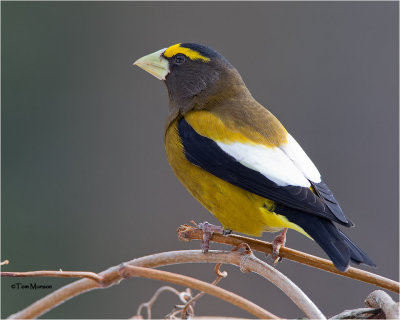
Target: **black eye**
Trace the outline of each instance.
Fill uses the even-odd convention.
[[[185,62],[186,58],[187,57],[183,54],[182,54],[178,53],[180,54],[175,55],[174,60],[176,64],[181,64]]]

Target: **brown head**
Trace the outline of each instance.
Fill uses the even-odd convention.
[[[163,49],[138,59],[134,64],[147,71],[159,79],[164,81],[168,90],[170,105],[170,112],[176,114],[183,114],[194,108],[198,109],[211,108],[220,101],[226,101],[234,98],[238,96],[243,97],[251,97],[241,77],[235,68],[220,54],[212,49],[202,45],[191,43],[180,43],[167,48]]]

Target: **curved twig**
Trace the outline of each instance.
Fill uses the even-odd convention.
[[[392,291],[399,294],[400,290],[400,283],[390,279],[356,268],[350,266],[346,272],[338,271],[331,261],[308,254],[286,247],[281,247],[279,254],[280,257],[329,272],[378,286],[379,287]],[[251,248],[253,250],[269,254],[272,253],[272,243],[237,235],[231,235],[225,236],[221,234],[214,233],[209,241],[236,246],[242,243],[247,243]],[[188,225],[183,225],[177,230],[179,239],[183,241],[197,240],[201,240],[203,234],[201,230]]]
[[[275,284],[290,297],[309,318],[325,318],[319,310],[301,290],[292,282],[277,270],[264,263],[252,255],[247,254],[245,255],[239,252],[211,251],[204,255],[200,250],[184,250],[182,251],[174,251],[155,254],[135,259],[126,263],[126,265],[137,266],[152,268],[173,264],[186,263],[221,263],[237,265],[243,270],[252,271],[259,274]],[[122,279],[119,271],[119,267],[115,266],[108,269],[99,274],[102,281],[98,282],[88,279],[82,279],[65,286],[37,301],[25,309],[17,313],[10,316],[11,319],[32,318],[38,317],[58,305],[75,296],[88,291],[113,285],[119,283]]]
[[[192,298],[186,302],[182,310],[181,315],[182,313],[182,318],[186,319],[186,317],[187,313],[190,308],[193,309],[193,306],[196,301],[202,297],[202,296],[206,293],[202,291]],[[222,279],[227,277],[227,273],[226,271],[222,272],[220,270],[221,263],[217,263],[214,269],[214,270],[217,275],[217,279],[212,282],[212,285],[217,285]]]
[[[131,318],[140,319],[144,319],[141,315],[142,309],[146,308],[148,319],[152,319],[151,314],[151,308],[162,292],[168,291],[173,293],[177,296],[178,296],[182,303],[186,303],[186,300],[184,300],[184,294],[189,300],[191,296],[189,293],[185,292],[180,292],[174,288],[169,286],[164,286],[159,288],[158,288],[149,301],[140,304],[137,310],[136,315]]]
[[[261,319],[281,319],[248,300],[240,296],[219,287],[191,277],[180,275],[174,273],[142,267],[126,265],[122,265],[120,271],[121,277],[126,278],[138,276],[146,278],[170,282],[180,285],[190,287],[202,291],[219,298],[239,307],[240,308]]]

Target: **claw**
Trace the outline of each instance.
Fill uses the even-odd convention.
[[[197,227],[203,231],[202,246],[201,244],[202,252],[204,253],[208,252],[209,248],[209,242],[211,238],[213,233],[223,233],[224,230],[222,226],[217,226],[209,223],[205,221],[206,222],[199,223]]]
[[[273,263],[275,266],[278,262],[282,261],[283,258],[279,256],[279,252],[281,247],[285,246],[287,229],[286,227],[279,235],[275,237],[272,243],[273,248],[272,255]]]

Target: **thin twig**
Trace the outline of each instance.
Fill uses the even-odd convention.
[[[182,307],[185,305],[176,305],[172,311],[163,318],[168,319],[178,319],[178,315],[182,312]],[[190,316],[194,315],[194,311],[192,307],[190,307],[189,310]]]
[[[299,291],[303,294],[296,303],[306,314],[309,318],[325,318],[318,309],[301,291],[301,290],[277,270],[260,261],[253,256],[245,258],[242,253],[238,252],[211,251],[204,255],[200,250],[184,250],[182,251],[173,251],[154,254],[129,261],[126,265],[139,266],[153,268],[168,265],[187,263],[222,263],[235,265],[240,267],[244,270],[248,270],[258,273],[274,283],[291,298],[294,299],[297,291]],[[21,311],[10,316],[11,319],[32,318],[36,318],[52,309],[56,306],[71,298],[88,291],[118,284],[122,279],[119,273],[119,267],[115,266],[108,269],[97,275],[102,279],[101,283],[88,279],[82,279],[65,286],[49,294]],[[265,274],[259,272],[261,268],[266,268]],[[257,265],[257,261],[261,262],[261,266]],[[274,277],[273,282],[270,277]]]
[[[187,317],[187,310],[188,310],[190,306],[194,306],[194,303],[202,297],[205,293],[206,292],[200,292],[195,296],[193,297],[187,302],[182,311],[182,319],[186,319]],[[217,274],[217,279],[212,282],[212,285],[217,285],[222,279],[227,277],[227,273],[226,271],[222,272],[220,270],[221,263],[217,263],[214,269],[216,274]]]
[[[136,276],[157,280],[165,281],[184,286],[188,286],[195,289],[206,292],[208,294],[219,298],[232,304],[237,306],[255,316],[262,319],[279,319],[278,317],[267,311],[250,301],[240,296],[221,288],[197,279],[191,277],[185,276],[170,272],[148,268],[128,265],[122,265],[120,269],[120,273],[123,278],[135,277]]]
[[[95,273],[91,272],[79,271],[30,271],[26,272],[1,272],[1,276],[4,277],[52,277],[75,278],[86,278],[91,279],[100,283],[101,283],[102,279]]]
[[[179,297],[182,303],[186,303],[186,301],[183,296],[185,294],[190,300],[191,295],[187,292],[186,291],[182,292],[180,292],[174,288],[169,286],[165,286],[158,288],[150,300],[146,302],[139,305],[135,318],[141,318],[141,312],[143,308],[146,308],[147,312],[148,319],[152,319],[151,314],[151,309],[156,300],[157,300],[162,292],[168,291],[173,293]]]
[[[337,315],[333,316],[334,317],[329,318],[329,320],[350,319],[382,319],[385,317],[380,308],[359,308],[358,309],[348,310],[346,310]]]
[[[390,279],[356,268],[350,266],[346,272],[338,271],[331,261],[308,254],[292,249],[286,247],[282,247],[278,255],[283,258],[326,271],[378,286],[399,294],[400,288],[400,283]],[[267,242],[237,235],[231,235],[225,236],[221,234],[214,233],[209,241],[236,246],[243,242],[248,244],[251,248],[253,250],[269,254],[272,254],[272,243]],[[184,241],[197,240],[201,240],[203,235],[202,231],[194,227],[187,225],[183,225],[177,230],[179,239]]]

